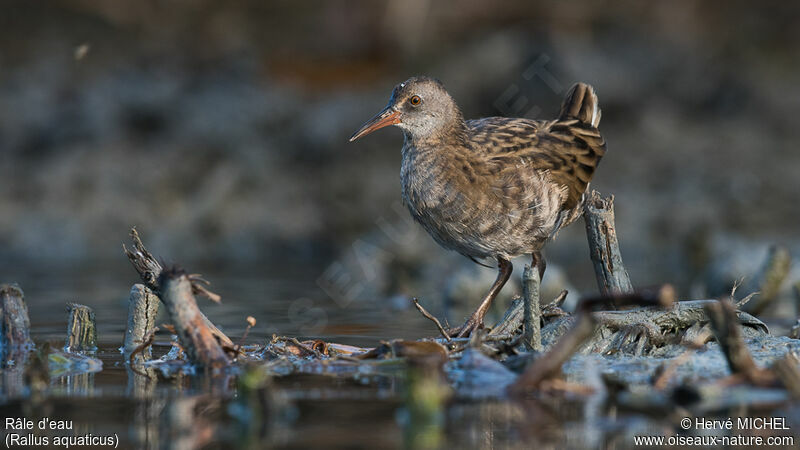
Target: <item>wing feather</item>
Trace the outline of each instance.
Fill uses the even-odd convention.
[[[576,119],[549,121],[545,122],[526,119],[514,119],[493,117],[467,122],[475,141],[473,151],[480,153],[490,172],[502,172],[504,168],[516,167],[522,164],[539,171],[547,171],[554,182],[562,186],[567,191],[563,209],[573,209],[578,205],[601,159],[606,151],[606,144],[598,129],[590,124]]]

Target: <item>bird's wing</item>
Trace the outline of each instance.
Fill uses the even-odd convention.
[[[467,122],[472,134],[473,149],[478,157],[484,162],[489,171],[499,173],[510,168],[525,166],[538,171],[548,172],[552,180],[563,187],[567,194],[562,209],[571,209],[577,206],[589,183],[599,162],[606,150],[605,142],[598,129],[590,124],[577,119],[559,120],[543,122],[526,119],[513,119],[494,117]]]

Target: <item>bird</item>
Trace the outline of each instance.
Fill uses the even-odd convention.
[[[512,258],[531,254],[532,265],[542,278],[546,264],[541,250],[558,232],[581,216],[588,186],[606,150],[605,139],[598,129],[601,113],[594,88],[586,83],[576,82],[565,96],[558,117],[552,120],[497,117],[465,120],[459,107],[440,80],[425,76],[415,76],[395,86],[387,106],[355,132],[350,138],[352,142],[384,127],[395,126],[402,130],[404,138],[401,154],[401,177],[402,198],[412,217],[445,249],[453,250],[480,264],[480,260],[497,262],[498,276],[476,310],[461,327],[451,329],[448,334],[464,337],[483,326],[484,318],[493,301],[508,280],[513,270]]]

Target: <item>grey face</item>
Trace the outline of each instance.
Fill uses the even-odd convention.
[[[390,102],[390,107],[399,112],[399,121],[396,125],[411,137],[416,139],[434,135],[449,128],[456,117],[460,117],[456,104],[439,81],[425,77],[414,77],[399,85],[394,89]]]
[[[448,131],[461,120],[461,115],[456,104],[439,81],[428,77],[413,77],[395,87],[387,107],[361,127],[349,140],[352,141],[383,127],[394,124],[403,130],[407,138],[414,140],[425,139]]]

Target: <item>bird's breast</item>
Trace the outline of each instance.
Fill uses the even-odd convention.
[[[510,257],[538,250],[560,225],[561,207],[564,197],[563,189],[549,181],[548,174],[525,165],[495,173],[480,166],[480,161],[470,161],[467,155],[433,149],[424,149],[404,146],[401,170],[402,197],[412,216],[442,246],[472,257],[502,256]]]

